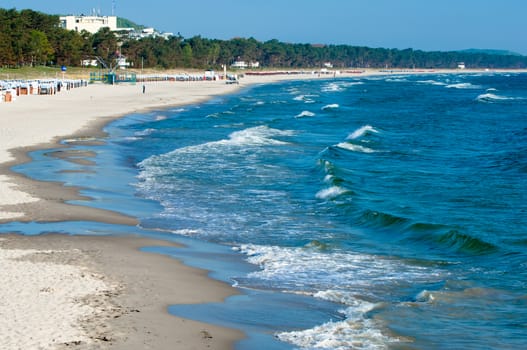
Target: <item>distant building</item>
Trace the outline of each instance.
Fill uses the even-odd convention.
[[[248,63],[244,61],[236,61],[230,66],[233,68],[238,69],[255,68],[259,68],[260,65],[259,62],[252,62],[252,61]]]
[[[244,61],[235,61],[231,66],[232,68],[239,69],[244,69],[248,67],[247,63]]]
[[[154,38],[161,37],[167,40],[174,36],[174,34],[169,32],[159,32],[153,28],[144,28],[140,30],[136,30],[129,28],[123,29],[125,28],[119,28],[118,31],[126,32],[126,36],[130,39],[139,40],[139,39],[148,38]]]
[[[153,35],[155,33],[155,29],[153,28],[143,28],[142,31],[143,34],[149,35]]]
[[[93,34],[97,32],[102,28],[107,27],[112,31],[117,31],[117,16],[86,16],[82,15],[80,16],[68,15],[70,16],[61,16],[60,19],[61,27],[68,30],[73,30],[79,32],[85,30]]]
[[[124,56],[120,56],[117,60],[116,64],[119,69],[125,69],[130,66],[130,62],[128,62]]]
[[[153,28],[145,28],[138,30],[131,28],[117,28],[117,16],[104,16],[96,15],[88,16],[82,15],[78,16],[70,15],[68,16],[60,16],[60,24],[62,28],[79,32],[85,30],[93,34],[97,32],[102,28],[106,27],[117,34],[118,37],[122,38],[126,38],[137,40],[144,38],[150,37],[154,38],[158,37],[162,37],[167,40],[174,36],[173,33],[162,33],[157,31]]]
[[[457,66],[458,69],[465,69],[466,67],[464,62],[459,62]]]
[[[84,59],[81,61],[81,65],[84,67],[96,67],[100,64],[99,63],[96,59]]]

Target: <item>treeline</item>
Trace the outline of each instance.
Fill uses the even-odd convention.
[[[89,33],[77,33],[59,28],[59,16],[53,16],[29,10],[23,10],[19,12],[13,9],[8,10],[0,9],[0,67],[11,67],[64,64],[71,65],[79,65],[83,56],[92,52],[91,45],[93,38]]]
[[[362,47],[345,45],[320,45],[283,43],[277,40],[261,42],[251,38],[237,38],[229,40],[206,39],[199,36],[184,38],[179,35],[166,40],[160,37],[137,40],[127,39],[104,28],[97,33],[68,31],[59,27],[59,17],[29,10],[0,9],[0,67],[14,67],[38,65],[57,65],[80,66],[83,60],[99,57],[110,66],[119,55],[124,55],[135,67],[178,68],[218,68],[225,64],[230,65],[236,60],[259,62],[261,67],[284,68],[309,68],[320,67],[327,61],[337,68],[456,68],[459,62],[464,62],[467,68],[527,68],[527,57],[514,55],[495,55],[484,53],[454,52],[427,52],[410,49],[404,50]]]

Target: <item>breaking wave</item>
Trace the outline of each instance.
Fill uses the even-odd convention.
[[[355,144],[347,142],[343,142],[336,145],[339,148],[347,150],[354,152],[365,153],[373,153],[378,152],[370,148]]]
[[[304,111],[294,117],[296,118],[311,117],[315,116],[315,113],[308,111]]]
[[[514,97],[502,96],[491,93],[480,94],[476,99],[476,101],[486,103],[493,103],[510,101],[519,100],[524,100],[524,98],[516,97]]]
[[[259,266],[260,270],[250,273],[246,282],[270,284],[275,288],[308,295],[344,306],[339,312],[343,316],[341,320],[333,320],[309,329],[276,333],[277,338],[305,349],[384,349],[389,343],[405,341],[398,337],[386,335],[386,326],[381,320],[370,316],[373,310],[384,307],[383,303],[368,300],[374,300],[377,294],[381,295],[386,285],[396,285],[416,283],[444,278],[441,271],[434,268],[426,268],[408,264],[401,260],[391,259],[378,256],[348,252],[328,252],[320,242],[307,243],[304,247],[288,247],[266,246],[247,244],[234,249],[246,255],[249,263]],[[362,293],[367,289],[372,294],[365,297]]]
[[[341,106],[338,104],[329,104],[325,106],[320,109],[324,110],[337,109]]]
[[[357,139],[369,133],[378,133],[380,132],[370,125],[366,125],[359,128],[352,133],[347,137],[348,140],[352,140]]]
[[[316,194],[316,198],[326,200],[335,198],[339,196],[348,192],[350,191],[340,186],[332,186],[332,187],[321,190]]]
[[[474,85],[470,83],[458,83],[454,84],[446,85],[446,88],[465,89],[481,89],[482,87],[478,85]]]
[[[443,86],[447,85],[446,83],[433,80],[420,80],[422,81],[417,81],[417,83],[425,84],[426,85],[430,85]]]

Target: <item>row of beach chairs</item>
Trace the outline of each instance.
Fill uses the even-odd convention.
[[[18,96],[27,95],[53,95],[65,90],[87,86],[88,82],[87,80],[77,79],[50,79],[48,80],[0,80],[0,92],[1,98],[0,102],[12,102],[16,100]]]

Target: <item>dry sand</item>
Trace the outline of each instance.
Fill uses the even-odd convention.
[[[171,304],[198,303],[220,301],[237,292],[234,288],[207,278],[206,272],[188,267],[169,257],[138,251],[138,247],[165,245],[169,243],[132,237],[104,237],[49,235],[32,237],[28,236],[2,235],[0,239],[0,276],[2,283],[0,290],[0,336],[2,349],[201,349],[230,349],[234,341],[243,337],[241,332],[179,318],[168,314],[166,308]]]

